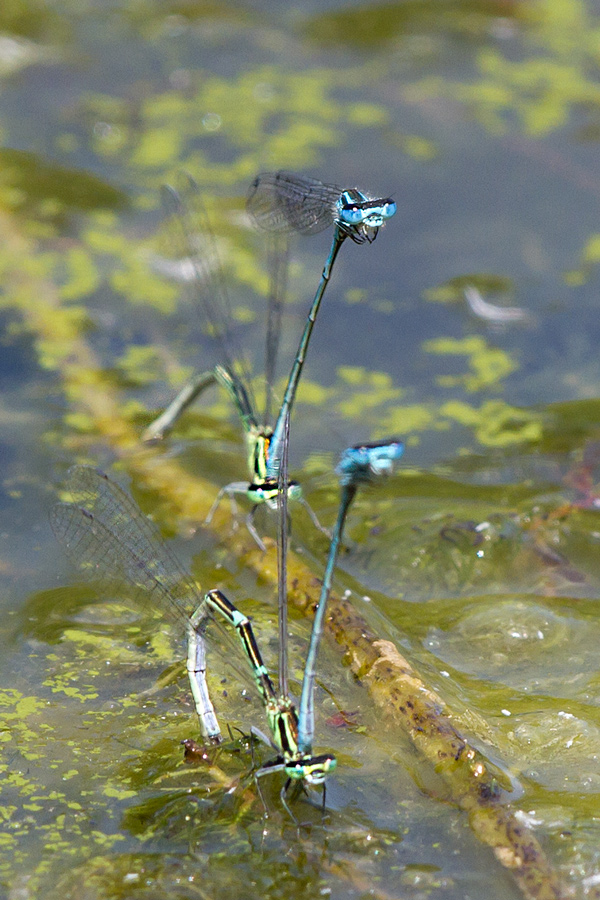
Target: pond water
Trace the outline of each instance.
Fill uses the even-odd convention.
[[[594,897],[600,894],[600,621],[600,386],[599,323],[600,177],[599,3],[574,1],[454,0],[447,2],[268,2],[11,0],[0,8],[0,241],[2,479],[0,536],[2,804],[0,808],[0,884],[6,898],[307,897],[447,898]],[[249,357],[260,395],[267,271],[265,238],[250,229],[243,203],[255,174],[284,168],[395,199],[399,210],[371,245],[343,245],[315,330],[292,424],[291,467],[322,522],[332,525],[338,503],[334,461],[346,445],[396,434],[407,444],[399,471],[383,485],[362,491],[351,514],[334,590],[348,599],[390,667],[368,672],[349,620],[323,648],[319,660],[317,744],[339,758],[322,807],[318,791],[292,801],[295,823],[280,801],[281,777],[252,779],[252,765],[270,756],[244,739],[252,725],[265,729],[263,713],[245,690],[251,680],[216,644],[209,663],[221,720],[232,728],[225,748],[192,766],[183,760],[181,740],[199,735],[185,674],[183,638],[150,609],[83,583],[56,545],[47,518],[71,464],[98,464],[134,494],[205,588],[222,586],[252,618],[271,668],[277,657],[273,548],[263,557],[223,504],[211,530],[200,526],[220,486],[244,477],[245,453],[238,423],[223,392],[209,390],[160,445],[143,445],[141,433],[193,371],[216,364],[215,342],[177,284],[156,271],[166,243],[159,188],[187,170],[200,186],[231,287],[236,336]],[[331,238],[327,232],[293,242],[276,392],[280,393]],[[301,511],[293,515],[293,583],[315,600],[328,544]],[[292,690],[298,694],[310,622],[295,610],[291,620]],[[260,512],[257,528],[272,538],[276,518]],[[425,718],[405,713],[422,697]]]

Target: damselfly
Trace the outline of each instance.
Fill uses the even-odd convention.
[[[266,471],[268,476],[277,478],[282,449],[285,418],[291,412],[314,324],[338,253],[345,239],[349,237],[356,244],[373,243],[383,223],[396,213],[396,202],[390,198],[372,199],[356,188],[344,190],[338,186],[284,171],[273,173],[261,173],[253,182],[248,196],[247,207],[257,226],[263,230],[279,234],[295,231],[305,234],[318,233],[333,224],[334,230],[331,247],[323,269],[319,285],[313,299],[284,394],[282,403],[267,451]]]
[[[348,511],[355,497],[359,485],[372,482],[379,476],[390,474],[393,468],[393,464],[404,452],[404,443],[395,440],[357,445],[346,449],[342,455],[335,471],[340,475],[341,497],[336,522],[333,532],[321,590],[318,605],[316,610],[304,672],[300,704],[298,738],[298,749],[301,754],[311,754],[314,734],[314,697],[317,655],[325,619],[325,611],[331,588],[332,580]]]
[[[222,497],[228,494],[233,504],[235,495],[244,495],[252,501],[253,507],[247,519],[248,528],[263,551],[264,545],[253,524],[254,513],[261,503],[275,509],[278,486],[277,476],[267,469],[272,430],[268,423],[261,424],[251,386],[249,367],[242,352],[235,344],[231,328],[233,313],[215,243],[196,184],[190,177],[182,177],[179,191],[169,186],[164,189],[165,206],[170,213],[169,230],[178,262],[173,264],[161,260],[158,268],[181,279],[188,286],[193,304],[201,309],[205,322],[218,343],[222,362],[209,371],[196,376],[180,393],[162,415],[149,426],[144,435],[146,440],[162,437],[172,426],[183,410],[209,385],[216,383],[225,388],[238,413],[243,427],[246,445],[249,480],[230,483],[220,490],[206,520],[210,522]],[[266,343],[267,411],[268,415],[278,344],[285,279],[286,251],[284,246],[281,253],[273,254]],[[303,496],[300,484],[291,480],[287,487],[289,498],[304,505],[316,527],[327,534]]]
[[[343,455],[337,470],[341,474],[342,496],[336,526],[331,544],[318,606],[316,611],[304,673],[299,714],[288,693],[287,658],[287,493],[283,488],[287,477],[287,456],[289,415],[285,423],[280,471],[278,557],[279,661],[279,688],[277,692],[248,629],[248,621],[219,590],[206,595],[207,603],[237,629],[264,702],[272,738],[268,739],[258,732],[278,753],[277,758],[261,767],[256,774],[260,776],[269,772],[283,770],[288,777],[281,791],[282,802],[287,806],[285,797],[291,783],[324,784],[328,774],[336,767],[336,758],[329,753],[315,755],[313,751],[314,727],[314,699],[317,653],[324,622],[324,615],[347,513],[360,483],[370,482],[377,476],[391,471],[393,463],[403,453],[403,444],[397,441],[362,445],[348,449]]]
[[[285,489],[287,477],[289,434],[289,415],[285,419],[284,440],[279,476],[278,509],[278,616],[279,652],[278,678],[279,690],[275,689],[250,630],[250,625],[246,617],[217,589],[206,594],[206,602],[217,611],[237,630],[251,666],[255,681],[263,700],[271,734],[270,738],[254,727],[253,732],[276,751],[279,756],[265,764],[256,773],[257,777],[273,772],[284,771],[288,777],[281,791],[282,802],[288,809],[285,797],[291,782],[305,782],[312,785],[324,784],[326,777],[336,766],[336,758],[330,753],[314,755],[311,747],[301,753],[298,744],[298,714],[288,690],[287,642],[288,638],[287,595],[287,554],[288,526],[287,505],[288,493]]]
[[[69,472],[66,489],[72,500],[55,505],[50,516],[53,532],[69,557],[88,579],[118,588],[124,586],[137,602],[154,604],[163,612],[185,623],[188,635],[188,673],[203,736],[215,745],[221,741],[221,733],[207,687],[205,638],[211,612],[220,614],[236,629],[252,667],[256,683],[264,703],[273,739],[269,740],[256,727],[251,730],[278,750],[282,757],[260,768],[258,775],[284,769],[290,778],[303,779],[312,784],[320,784],[335,765],[335,758],[329,754],[314,756],[310,753],[298,754],[296,744],[298,718],[294,705],[287,693],[287,677],[282,675],[280,697],[276,692],[263,662],[249,619],[235,608],[219,590],[212,590],[202,598],[195,583],[163,540],[154,523],[143,514],[131,496],[97,468],[76,465]],[[287,626],[287,596],[285,590],[287,523],[287,492],[284,488],[287,474],[287,449],[279,496],[284,498],[280,516],[279,563],[280,629],[280,646],[283,650],[283,662],[280,650],[280,671],[286,670]],[[190,604],[197,608],[189,615]]]
[[[208,618],[206,605],[195,583],[163,540],[155,524],[143,514],[131,496],[99,469],[86,466],[74,466],[69,470],[66,491],[72,498],[69,502],[56,504],[51,511],[50,520],[55,536],[71,560],[88,579],[121,588],[125,586],[134,599],[142,604],[151,604],[184,625],[188,639],[187,671],[202,733],[205,739],[214,744],[221,742],[221,733],[206,683],[206,655],[204,635]]]

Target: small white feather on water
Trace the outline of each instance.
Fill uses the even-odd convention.
[[[464,297],[472,313],[479,318],[494,324],[500,324],[523,323],[531,320],[530,314],[524,309],[517,307],[503,307],[492,304],[485,300],[478,289],[471,285],[464,288]]]

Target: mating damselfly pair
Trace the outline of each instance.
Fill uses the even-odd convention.
[[[162,538],[155,524],[143,514],[131,496],[99,469],[77,465],[70,470],[66,490],[70,499],[53,507],[50,520],[56,537],[76,566],[89,578],[118,591],[124,587],[138,603],[151,604],[186,627],[188,642],[187,670],[203,737],[213,745],[221,742],[221,731],[208,688],[206,643],[211,634],[211,617],[220,616],[236,630],[263,702],[271,735],[267,737],[253,724],[250,731],[271,746],[278,756],[257,770],[256,777],[283,770],[287,778],[280,794],[283,804],[290,783],[321,785],[337,763],[332,753],[313,753],[314,736],[316,663],[335,566],[343,534],[346,517],[359,485],[391,472],[393,464],[403,452],[402,442],[394,441],[361,445],[345,450],[338,467],[342,489],[340,505],[315,616],[304,671],[300,704],[298,710],[288,691],[287,660],[287,445],[288,441],[287,418],[279,477],[278,578],[279,687],[277,691],[265,666],[249,619],[217,588],[203,594]]]
[[[220,743],[221,731],[208,688],[206,643],[214,631],[211,618],[222,619],[236,631],[264,705],[271,736],[267,738],[253,724],[250,730],[271,745],[277,756],[255,774],[283,770],[287,777],[282,792],[283,803],[289,783],[322,784],[337,763],[332,753],[314,754],[314,702],[317,652],[325,620],[325,610],[348,511],[359,484],[389,472],[404,448],[398,440],[355,446],[344,452],[338,468],[342,494],[307,654],[299,709],[290,698],[287,673],[287,580],[288,500],[302,499],[299,486],[288,478],[289,421],[314,322],[340,248],[348,236],[356,244],[372,243],[382,224],[396,212],[392,199],[370,199],[358,189],[347,190],[282,172],[257,176],[248,197],[248,211],[258,227],[281,237],[293,230],[311,235],[333,224],[333,241],[308,315],[274,425],[260,423],[249,381],[229,341],[230,306],[216,259],[210,229],[203,227],[204,212],[194,183],[186,179],[181,190],[167,189],[166,196],[175,222],[183,278],[190,287],[221,347],[222,362],[193,381],[148,431],[151,438],[161,435],[200,391],[210,383],[220,383],[232,398],[243,424],[248,453],[249,481],[229,484],[217,495],[243,493],[255,503],[278,509],[278,577],[279,689],[275,688],[262,659],[250,621],[218,588],[202,594],[160,536],[155,525],[143,515],[132,498],[99,470],[86,467],[72,468],[67,486],[70,500],[55,507],[52,514],[53,530],[73,561],[86,575],[110,585],[124,585],[140,602],[152,603],[184,624],[188,635],[187,669],[203,736],[209,743]],[[274,372],[283,278],[280,269],[273,269],[266,365],[268,380]],[[271,386],[268,382],[265,422],[269,419]],[[264,547],[250,519],[249,526],[259,544]]]
[[[247,519],[248,528],[260,547],[265,549],[253,523],[254,513],[260,504],[276,507],[285,420],[291,413],[315,321],[339,251],[347,237],[355,244],[372,243],[384,223],[396,213],[396,203],[390,198],[372,199],[358,189],[346,189],[286,172],[260,174],[252,183],[247,200],[247,211],[255,226],[275,239],[280,252],[271,254],[265,369],[266,387],[265,415],[261,423],[251,386],[248,367],[243,353],[236,348],[231,331],[231,307],[213,238],[196,185],[188,176],[183,177],[178,188],[165,188],[165,205],[170,214],[173,249],[180,264],[180,276],[187,286],[192,303],[200,311],[219,345],[221,362],[212,369],[197,376],[185,387],[165,411],[145,432],[146,440],[162,437],[172,426],[184,409],[210,384],[217,383],[225,388],[238,412],[245,435],[249,480],[227,484],[220,491],[206,519],[209,523],[223,496],[245,495],[254,505]],[[287,240],[290,233],[313,234],[333,225],[332,243],[309,311],[274,424],[270,422],[273,385],[286,280]],[[324,530],[305,499],[297,482],[287,481],[288,498],[303,503],[317,528]]]

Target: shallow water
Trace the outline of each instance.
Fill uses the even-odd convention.
[[[183,641],[151,612],[81,584],[56,547],[46,516],[73,462],[99,464],[132,490],[206,587],[220,585],[251,613],[270,666],[277,654],[269,562],[254,561],[243,533],[230,540],[231,520],[224,508],[212,533],[198,528],[219,486],[243,476],[244,448],[226,397],[213,391],[185,415],[172,437],[155,449],[142,448],[139,435],[193,368],[215,364],[214,345],[176,285],[158,276],[151,260],[164,251],[159,187],[185,168],[200,184],[230,280],[239,338],[260,373],[266,275],[263,239],[251,232],[243,214],[246,186],[258,171],[286,168],[395,197],[399,210],[372,246],[344,246],[319,316],[293,423],[291,465],[323,522],[333,523],[338,495],[331,466],[346,444],[393,434],[407,442],[399,475],[358,497],[336,581],[377,635],[391,642],[446,704],[455,726],[497,774],[501,793],[490,798],[536,836],[564,892],[538,896],[596,896],[599,889],[600,689],[596,603],[600,594],[598,275],[598,3],[591,3],[327,3],[84,3],[15,2],[0,9],[0,193],[2,490],[0,496],[2,771],[0,882],[6,897],[276,897],[505,898],[531,896],[486,841],[482,821],[461,803],[455,773],[432,763],[424,747],[377,707],[366,684],[330,642],[320,656],[318,743],[339,757],[322,816],[316,793],[293,804],[301,829],[284,812],[278,778],[261,779],[262,799],[251,776],[252,754],[238,734],[265,722],[237,675],[212,655],[220,717],[234,729],[231,742],[209,766],[184,764],[179,741],[199,735],[185,679]],[[327,233],[295,242],[281,353],[281,373],[289,362],[329,244]],[[321,576],[327,545],[300,512],[294,518],[293,545],[314,577]],[[493,305],[524,309],[524,321],[501,324],[474,315],[463,295],[471,286]],[[293,687],[297,695],[309,624],[292,614]],[[260,515],[259,528],[273,535],[274,519]]]

